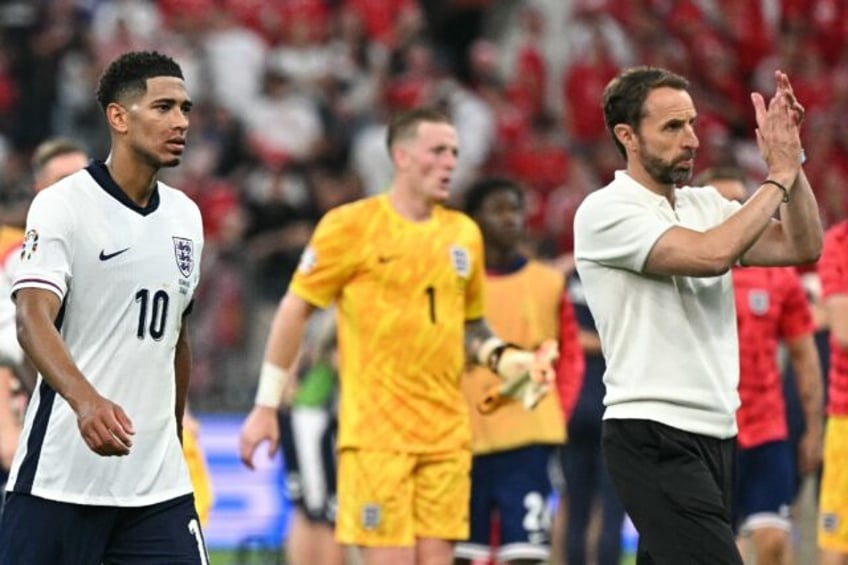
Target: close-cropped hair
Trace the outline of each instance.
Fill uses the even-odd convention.
[[[68,154],[77,153],[87,154],[85,150],[80,144],[73,140],[68,138],[53,138],[45,141],[38,145],[33,153],[31,160],[31,167],[35,177],[39,176],[48,162],[57,157]]]
[[[160,77],[167,77],[184,78],[180,66],[170,57],[154,51],[137,51],[123,54],[113,61],[104,71],[99,80],[96,96],[101,107],[105,110],[110,103],[117,102],[130,94],[144,94],[147,88],[146,81],[151,78]]]
[[[464,210],[467,215],[473,216],[479,212],[487,198],[493,194],[502,191],[510,192],[516,195],[523,207],[525,200],[525,196],[521,187],[517,182],[505,177],[487,177],[478,180],[471,184],[466,191],[464,201]]]
[[[443,112],[436,109],[423,107],[402,112],[393,117],[389,124],[386,139],[387,147],[391,153],[392,146],[399,140],[410,138],[415,134],[419,124],[424,122],[452,124],[452,120]]]
[[[678,90],[688,90],[689,84],[687,79],[671,71],[662,68],[643,66],[638,66],[626,70],[609,82],[604,91],[602,98],[602,105],[606,127],[610,133],[620,154],[626,158],[625,148],[617,138],[614,131],[615,126],[619,124],[627,124],[637,131],[644,115],[644,103],[649,93],[658,88],[666,87]]]

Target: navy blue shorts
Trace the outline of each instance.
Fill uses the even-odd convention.
[[[207,565],[208,559],[205,544],[194,504],[194,497],[190,494],[156,504],[140,507],[92,506],[53,501],[22,493],[7,493],[0,522],[0,565],[117,565]]]
[[[490,543],[493,513],[497,513],[500,526],[500,540],[497,556],[502,562],[519,559],[544,560],[549,558],[551,514],[548,502],[553,490],[550,473],[555,446],[545,445],[535,445],[497,453],[474,456],[472,462],[471,483],[470,536],[467,542],[461,542],[456,545],[455,552],[456,557],[472,560],[489,558],[491,552]]]
[[[789,511],[794,494],[795,473],[792,454],[789,442],[784,440],[771,442],[749,449],[739,449],[737,457],[736,504],[734,522],[740,531],[744,532],[761,527],[775,527],[789,530],[791,526]]]

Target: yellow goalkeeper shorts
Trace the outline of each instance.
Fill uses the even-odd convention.
[[[831,416],[828,420],[825,436],[823,472],[820,494],[818,530],[818,543],[820,548],[839,552],[848,553],[848,416]]]
[[[429,454],[417,454],[348,448],[341,451],[338,460],[338,511],[336,525],[336,538],[340,543],[376,547],[413,547],[417,538],[432,538],[452,540],[466,539],[469,534],[469,510],[471,453],[468,449]]]

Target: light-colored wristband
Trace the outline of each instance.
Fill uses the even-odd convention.
[[[489,362],[492,354],[497,348],[505,345],[505,342],[496,336],[491,336],[484,341],[477,349],[476,356],[477,363],[484,366],[489,366]]]
[[[290,371],[266,361],[262,366],[259,382],[255,398],[255,405],[274,408],[279,408],[284,390],[289,381]]]

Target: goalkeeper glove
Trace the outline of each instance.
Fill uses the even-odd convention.
[[[555,363],[558,357],[558,345],[556,340],[551,339],[546,341],[534,352],[527,351],[510,344],[501,344],[490,351],[487,361],[489,368],[503,378],[503,382],[492,388],[478,405],[478,410],[482,413],[490,413],[511,400],[519,399],[527,410],[533,409],[548,391],[555,378]]]

